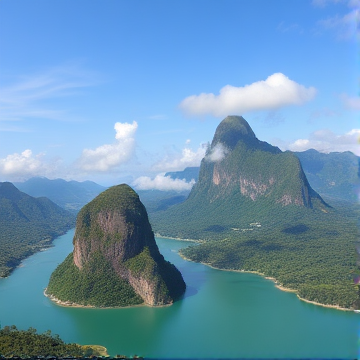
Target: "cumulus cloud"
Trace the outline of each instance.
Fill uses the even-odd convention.
[[[128,161],[133,155],[135,148],[135,141],[134,136],[138,126],[137,122],[133,120],[133,124],[116,122],[114,127],[116,134],[115,136],[116,142],[112,144],[107,144],[100,146],[93,150],[91,149],[84,149],[80,158],[77,163],[77,166],[82,170],[86,172],[106,172],[111,170]]]
[[[187,183],[185,179],[173,179],[169,176],[165,176],[165,172],[157,175],[154,179],[149,178],[151,177],[143,176],[138,178],[131,184],[138,190],[157,190],[168,191],[172,190],[179,191],[190,190],[195,183],[194,179]]]
[[[227,85],[221,89],[219,95],[215,95],[212,93],[203,93],[199,95],[193,95],[186,98],[179,105],[184,112],[193,115],[201,115],[210,114],[217,117],[222,117],[231,114],[242,114],[250,111],[259,110],[272,110],[291,105],[300,105],[311,100],[315,97],[317,90],[313,87],[306,87],[291,80],[282,73],[275,73],[263,81],[259,81],[243,87],[236,87]]]
[[[29,148],[21,153],[17,153],[11,154],[4,158],[0,160],[0,175],[9,181],[21,181],[30,177],[37,176],[50,176],[55,170],[58,165],[56,161],[49,162],[45,162],[43,158],[44,154],[33,155],[32,151]]]
[[[201,144],[198,149],[194,151],[190,148],[188,146],[183,149],[181,153],[168,154],[161,160],[151,167],[156,171],[174,171],[183,170],[187,167],[199,166],[201,161],[205,155],[208,144]],[[190,142],[187,140],[186,144],[189,145]]]
[[[222,144],[221,143],[217,143],[206,156],[205,159],[210,162],[218,162],[222,160],[226,155],[228,153],[228,149]]]
[[[338,135],[329,130],[320,130],[313,133],[309,136],[309,139],[299,139],[292,143],[281,147],[293,151],[304,151],[310,149],[314,149],[324,153],[335,152],[339,152],[350,151],[359,156],[360,154],[360,129],[352,129],[352,130],[342,135]]]

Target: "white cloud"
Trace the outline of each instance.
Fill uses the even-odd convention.
[[[165,176],[165,172],[157,175],[154,179],[149,178],[151,177],[143,176],[138,178],[131,184],[138,190],[157,190],[168,191],[173,190],[178,191],[191,190],[192,186],[196,183],[194,179],[187,183],[185,179],[173,179],[169,176]]]
[[[341,97],[342,100],[344,105],[348,108],[354,110],[360,110],[360,97],[351,97],[345,94],[344,93]]]
[[[291,80],[282,73],[275,73],[267,78],[265,81],[259,81],[243,87],[236,87],[227,85],[221,89],[219,95],[215,95],[212,93],[205,93],[189,96],[180,103],[180,108],[185,112],[192,115],[201,115],[210,114],[217,117],[222,117],[231,114],[242,114],[250,111],[259,110],[272,110],[291,105],[300,105],[313,99],[317,92],[315,88],[311,87],[308,88]]]
[[[117,132],[115,137],[117,141],[113,144],[107,144],[100,146],[93,150],[91,149],[84,149],[80,158],[77,163],[77,166],[85,172],[106,172],[111,170],[128,161],[133,155],[135,148],[135,141],[134,136],[138,126],[137,122],[133,120],[133,124],[116,122],[114,128]]]
[[[292,143],[286,145],[280,146],[284,149],[295,151],[304,151],[310,149],[314,149],[324,153],[335,152],[339,152],[350,151],[359,156],[360,154],[360,129],[354,129],[342,135],[338,135],[329,130],[323,129],[325,130],[320,130],[313,133],[309,136],[309,139],[299,139]]]
[[[167,154],[163,159],[152,166],[152,169],[156,171],[174,171],[183,170],[187,167],[199,166],[201,161],[205,155],[208,144],[201,144],[197,150],[195,151],[188,147],[184,148],[181,153],[171,154]],[[186,144],[189,144],[188,139]]]
[[[30,177],[39,176],[50,176],[54,173],[58,166],[57,161],[47,162],[43,160],[44,154],[33,155],[32,151],[29,148],[21,153],[16,153],[8,155],[6,158],[0,159],[0,175],[4,178],[9,181],[20,181],[26,179]]]
[[[222,144],[221,143],[217,143],[211,150],[209,154],[206,155],[205,159],[210,162],[218,162],[222,160],[226,155],[228,153],[228,149]]]

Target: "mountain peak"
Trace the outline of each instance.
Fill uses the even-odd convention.
[[[257,140],[256,136],[248,123],[242,116],[236,116],[228,116],[219,124],[217,128],[211,145],[212,147],[219,143],[221,143],[230,149],[234,149],[237,144],[239,140],[247,140],[247,142],[253,142]]]

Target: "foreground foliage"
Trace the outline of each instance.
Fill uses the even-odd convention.
[[[81,357],[86,356],[95,356],[102,355],[94,347],[88,346],[83,346],[76,344],[67,344],[57,335],[53,336],[49,330],[42,334],[37,334],[37,330],[33,328],[29,328],[28,330],[18,330],[14,325],[10,327],[6,326],[0,330],[0,355],[7,357],[11,357],[18,356],[24,358],[24,357],[39,356],[54,356],[58,357],[65,356]]]

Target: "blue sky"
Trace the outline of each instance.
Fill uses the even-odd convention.
[[[311,147],[323,152],[348,150],[360,155],[359,90],[359,0],[253,0],[249,1],[213,0],[180,1],[126,0],[40,0],[24,1],[0,0],[0,181],[22,181],[34,176],[95,181],[106,186],[125,182],[145,188],[187,188],[188,184],[171,182],[162,175],[167,171],[183,170],[187,166],[198,166],[217,126],[226,115],[243,115],[259,138],[285,150],[303,151]]]

